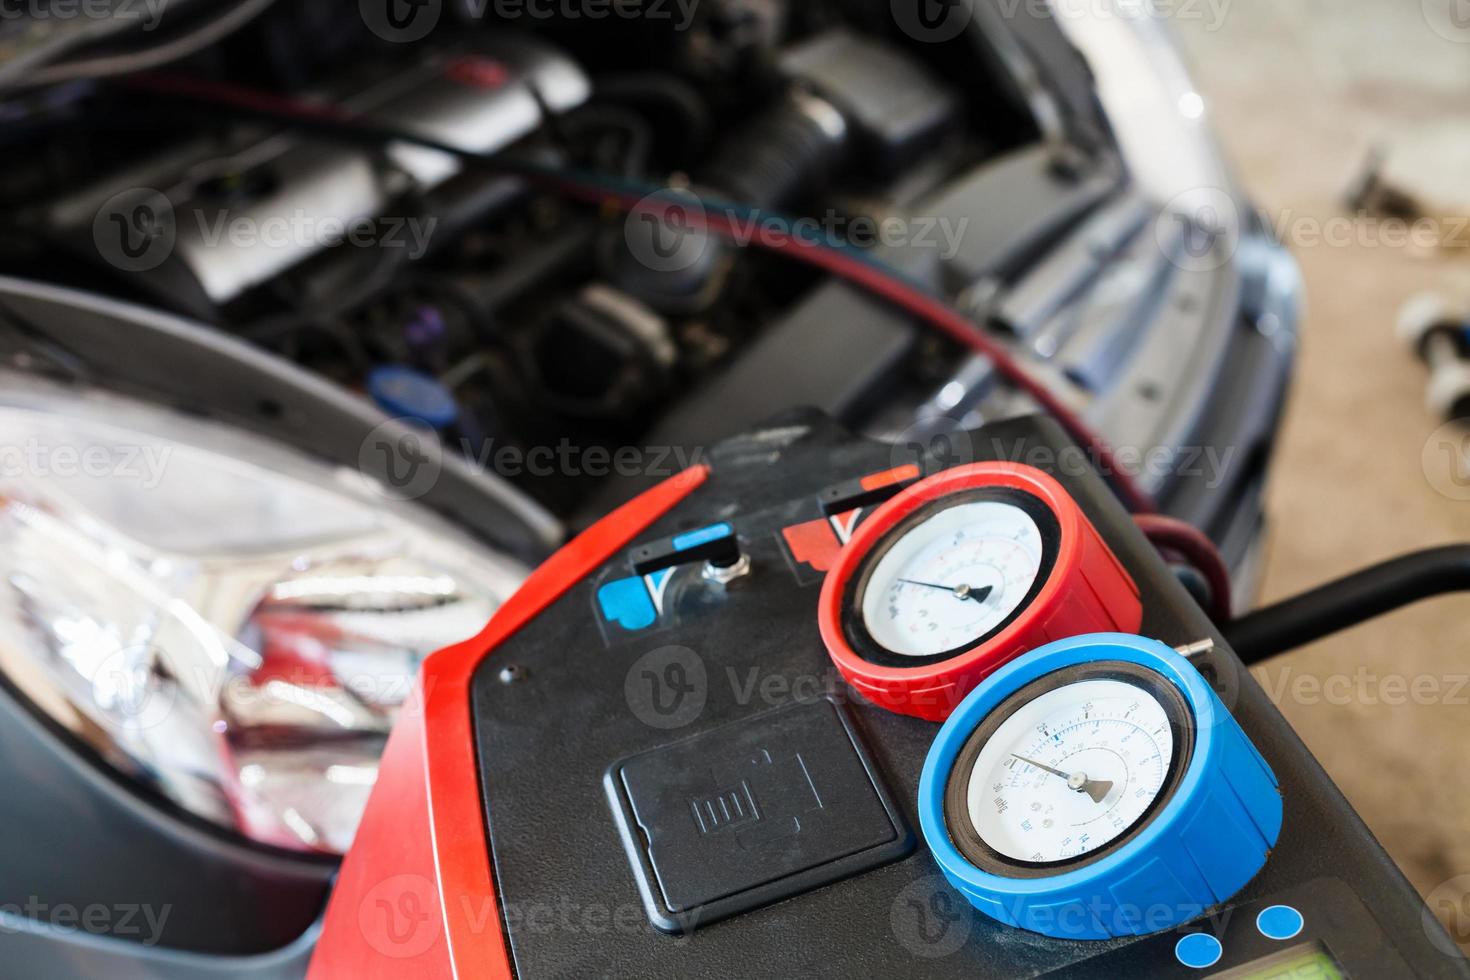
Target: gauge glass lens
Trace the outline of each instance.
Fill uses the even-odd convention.
[[[1148,809],[1163,788],[1174,752],[1174,736],[1166,709],[1151,693],[1137,686],[1114,679],[1087,679],[1048,691],[1018,709],[1000,725],[979,752],[967,788],[967,815],[983,843],[1007,858],[1035,863],[1049,863],[1077,858],[1097,850],[1128,831]]]
[[[933,656],[974,643],[1008,619],[1030,592],[1042,565],[1043,537],[1035,520],[1017,505],[996,501],[961,503],[943,510],[906,531],[879,560],[860,600],[863,624],[874,641],[893,653],[915,657]]]

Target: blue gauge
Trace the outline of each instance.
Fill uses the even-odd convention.
[[[922,833],[946,877],[979,911],[1011,926],[1068,939],[1098,939],[1155,932],[1177,926],[1230,898],[1261,869],[1281,830],[1282,800],[1274,774],[1214,692],[1184,658],[1162,643],[1130,634],[1090,634],[1041,646],[991,675],[966,698],[943,726],[926,759],[918,794]]]

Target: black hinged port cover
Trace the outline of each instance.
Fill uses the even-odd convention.
[[[702,925],[803,892],[907,855],[915,842],[841,706],[824,698],[755,715],[616,762],[606,772],[606,789],[650,920],[665,932],[690,932]]]

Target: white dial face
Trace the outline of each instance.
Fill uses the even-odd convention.
[[[1009,617],[1025,598],[1037,578],[1042,558],[1042,535],[1034,519],[1018,506],[996,500],[958,504],[944,509],[908,530],[880,559],[861,597],[863,624],[875,643],[896,654],[918,657],[940,654],[977,641]]]
[[[1091,853],[1127,831],[1148,808],[1161,791],[1174,751],[1173,735],[1165,709],[1153,695],[1137,686],[1113,679],[1090,679],[1048,691],[1017,710],[999,726],[979,752],[967,786],[967,813],[976,832],[989,847],[1009,858],[1038,863],[1062,861]]]

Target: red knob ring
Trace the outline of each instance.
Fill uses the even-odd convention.
[[[1028,650],[1062,638],[1094,632],[1136,633],[1142,622],[1142,609],[1137,586],[1074,500],[1052,477],[1032,467],[1012,463],[985,462],[951,468],[918,482],[883,504],[857,529],[825,579],[819,600],[819,627],[830,656],[848,683],[868,700],[895,712],[941,722],[986,675]],[[848,630],[861,629],[860,617],[843,614],[861,604],[853,585],[890,533],[921,509],[963,492],[986,488],[1008,489],[1036,499],[1056,519],[1056,553],[1034,598],[996,633],[951,656],[910,666],[875,663],[858,652]]]

